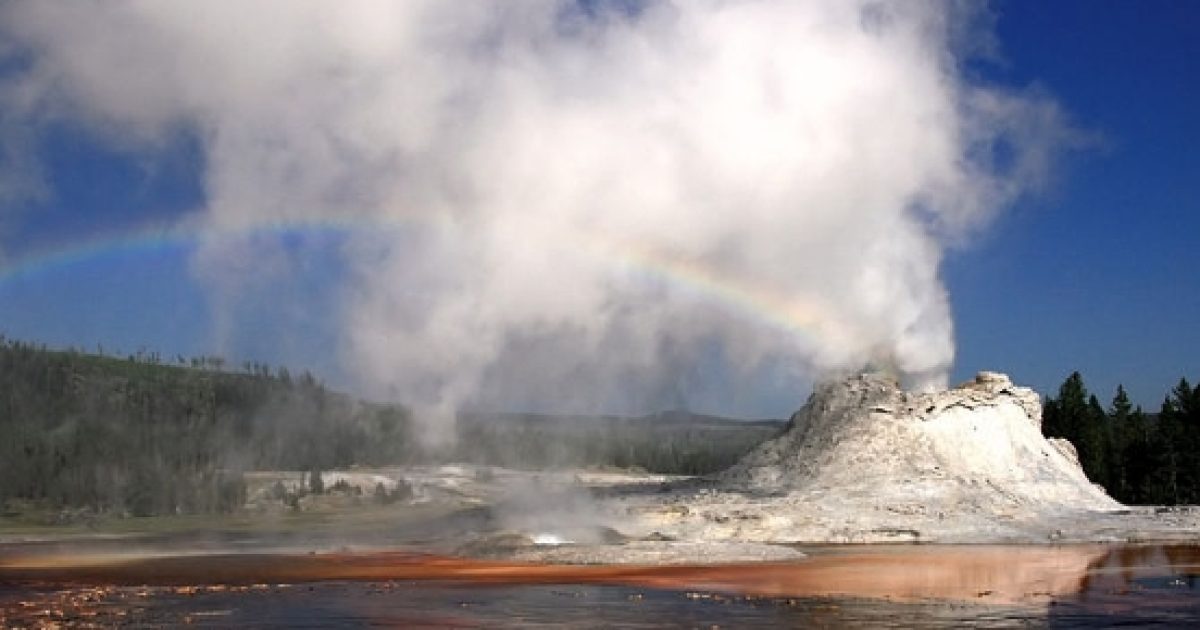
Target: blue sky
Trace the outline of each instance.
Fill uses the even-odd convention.
[[[998,31],[1008,66],[997,70],[998,78],[1021,85],[1033,84],[1052,93],[1070,113],[1077,125],[1100,136],[1100,145],[1065,157],[1050,189],[1040,198],[1022,201],[965,250],[951,254],[944,269],[956,317],[958,345],[957,375],[962,379],[978,368],[1000,369],[1044,392],[1055,390],[1069,371],[1080,370],[1091,390],[1107,403],[1117,383],[1123,383],[1139,403],[1156,410],[1168,386],[1184,376],[1194,383],[1200,375],[1200,163],[1200,5],[1189,2],[1008,2],[997,5]]]
[[[1106,402],[1118,382],[1124,383],[1137,402],[1154,409],[1178,377],[1200,378],[1200,146],[1200,4],[1192,2],[1021,2],[995,4],[1001,60],[978,67],[982,79],[1049,93],[1095,141],[1062,157],[1047,190],[1033,198],[1024,198],[966,244],[950,252],[942,268],[955,314],[958,355],[953,380],[964,380],[981,368],[1000,370],[1044,392],[1052,392],[1071,370],[1081,370],[1090,388]],[[237,306],[232,336],[222,336],[211,297],[188,270],[192,245],[180,239],[153,239],[154,226],[174,223],[203,205],[204,158],[196,140],[182,133],[153,151],[130,151],[67,122],[45,129],[33,148],[48,188],[44,196],[4,207],[0,224],[0,332],[13,338],[113,352],[158,351],[164,356],[226,353],[235,364],[247,358],[314,371],[336,385],[345,381],[338,364],[333,310],[340,294],[336,236],[306,245],[303,269]],[[119,248],[89,250],[79,244],[119,240],[132,232],[144,235]],[[773,400],[760,411],[747,404],[744,415],[774,414],[779,403]]]

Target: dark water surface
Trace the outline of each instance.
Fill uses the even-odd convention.
[[[11,554],[0,556],[0,625],[7,627],[151,627],[180,626],[327,627],[594,628],[723,627],[1092,627],[1117,626],[1200,627],[1200,547],[1151,545],[995,546],[927,546],[899,547],[862,546],[813,549],[811,559],[792,563],[698,567],[569,567],[474,561],[394,552],[315,554],[207,554],[195,556],[67,554]]]

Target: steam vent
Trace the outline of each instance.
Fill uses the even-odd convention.
[[[1085,477],[1071,443],[1042,436],[1039,395],[998,373],[982,372],[972,382],[938,393],[906,392],[889,376],[866,374],[819,386],[781,435],[758,447],[716,479],[714,485],[657,512],[654,519],[658,531],[681,538],[773,542],[879,542],[894,541],[955,542],[1049,541],[1072,538],[1075,533],[1095,540],[1096,532],[1082,533],[1078,524],[1116,516],[1125,508]]]

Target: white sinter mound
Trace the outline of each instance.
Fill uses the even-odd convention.
[[[1041,402],[1032,389],[1014,386],[1006,375],[982,371],[975,380],[948,391],[925,393],[903,392],[894,380],[880,375],[863,375],[818,387],[806,405],[793,416],[786,433],[764,444],[720,476],[726,487],[780,491],[822,489],[852,494],[865,493],[883,500],[930,502],[966,510],[1022,508],[1109,510],[1123,507],[1085,477],[1071,445],[1063,440],[1044,438],[1041,432]]]
[[[635,536],[653,534],[687,541],[822,542],[1009,542],[1135,539],[1155,523],[1140,517],[1131,520],[1127,510],[1086,478],[1069,443],[1042,437],[1040,401],[1035,391],[1014,385],[1005,375],[983,372],[974,381],[948,391],[932,393],[905,392],[890,378],[869,373],[819,387],[781,435],[761,445],[735,466],[714,478],[663,488],[658,494],[624,499],[627,531]]]

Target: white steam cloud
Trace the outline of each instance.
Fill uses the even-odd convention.
[[[391,227],[356,232],[343,253],[352,271],[343,319],[345,359],[368,394],[400,398],[436,418],[464,405],[633,407],[688,399],[721,380],[726,391],[752,391],[764,374],[796,380],[873,363],[891,365],[914,387],[942,387],[953,358],[953,326],[938,268],[943,251],[1041,179],[1063,126],[1052,101],[964,79],[965,42],[988,40],[973,11],[945,2],[604,1],[146,2],[11,2],[0,8],[1,33],[21,50],[27,67],[5,87],[4,102],[33,118],[82,120],[121,142],[154,144],[184,129],[202,139],[206,163],[204,229],[326,221]],[[201,251],[195,265],[212,290],[234,301],[262,253],[260,244],[224,240]],[[267,269],[287,269],[275,250]]]

